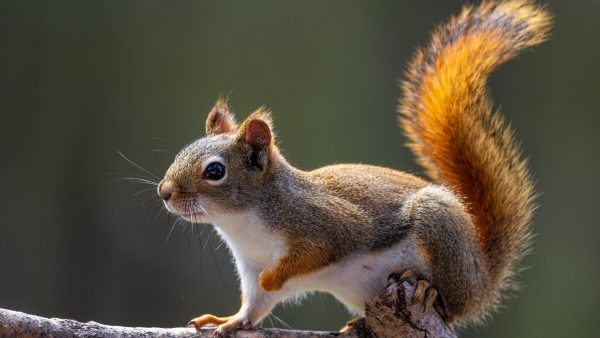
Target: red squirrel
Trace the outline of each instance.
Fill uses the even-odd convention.
[[[530,226],[536,193],[527,166],[510,127],[494,109],[486,88],[487,78],[494,69],[528,47],[544,42],[551,25],[551,14],[528,0],[505,1],[486,1],[477,6],[467,6],[459,14],[437,28],[427,46],[417,50],[402,83],[403,96],[398,107],[400,124],[409,140],[409,146],[429,176],[428,180],[388,168],[358,164],[329,165],[309,172],[297,169],[283,157],[275,143],[270,112],[261,107],[238,125],[225,100],[219,98],[206,119],[206,136],[193,142],[179,153],[158,186],[158,193],[169,211],[191,222],[213,224],[233,255],[241,284],[241,308],[233,316],[221,317],[207,314],[191,320],[189,325],[198,329],[208,324],[218,325],[216,336],[238,329],[252,329],[280,302],[300,294],[313,291],[329,292],[359,316],[364,312],[365,301],[383,291],[390,275],[417,279],[415,300],[436,308],[451,327],[479,322],[497,307],[506,291],[514,288],[513,278],[518,264],[530,247],[531,231]],[[353,330],[353,320],[341,330]]]

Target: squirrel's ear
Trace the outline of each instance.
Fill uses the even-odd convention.
[[[249,145],[255,150],[262,150],[267,148],[272,144],[273,140],[271,121],[271,119],[269,111],[263,107],[261,107],[250,115],[242,124],[238,131],[238,139]]]
[[[209,114],[206,121],[206,134],[216,134],[225,133],[233,131],[237,129],[237,125],[235,121],[234,116],[229,112],[229,108],[226,99],[220,97],[216,102]]]

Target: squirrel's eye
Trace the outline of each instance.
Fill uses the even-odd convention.
[[[207,166],[203,175],[205,180],[211,180],[216,181],[222,179],[225,175],[225,166],[222,164],[218,162],[212,162]]]

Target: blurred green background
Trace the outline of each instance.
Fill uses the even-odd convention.
[[[397,81],[416,46],[425,43],[433,27],[463,6],[459,1],[235,1],[110,1],[0,1],[0,109],[2,128],[0,136],[0,307],[42,315],[138,326],[181,326],[192,317],[207,312],[228,316],[237,310],[239,291],[227,250],[207,226],[176,225],[169,237],[175,219],[159,212],[160,206],[153,189],[119,178],[146,175],[119,156],[117,149],[159,177],[183,144],[203,135],[204,118],[219,93],[230,94],[232,107],[240,119],[263,103],[273,109],[280,144],[291,163],[305,170],[336,162],[365,162],[421,173],[396,125]],[[599,231],[597,215],[600,186],[600,67],[600,1],[553,1],[547,3],[557,17],[551,40],[500,69],[491,79],[492,95],[518,133],[538,184],[540,207],[535,218],[535,253],[526,259],[522,279],[524,287],[486,327],[467,330],[463,337],[587,337],[597,335],[600,295]],[[278,307],[276,315],[294,328],[337,329],[349,318],[342,306],[326,295],[315,295],[299,306]]]

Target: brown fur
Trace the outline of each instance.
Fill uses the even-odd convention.
[[[295,276],[305,274],[316,270],[333,262],[330,256],[331,248],[324,246],[317,246],[310,242],[302,243],[305,239],[300,236],[299,240],[293,241],[292,248],[286,255],[280,258],[276,265],[261,273],[260,278],[260,286],[263,290],[270,291],[279,290],[287,280]]]
[[[511,130],[500,115],[494,113],[486,88],[487,77],[498,65],[511,59],[524,49],[544,41],[551,22],[549,13],[528,1],[517,0],[496,3],[488,1],[477,7],[468,7],[458,16],[436,30],[429,45],[419,50],[410,65],[403,85],[404,95],[400,105],[401,123],[410,141],[409,145],[433,180],[449,186],[464,199],[476,225],[477,236],[485,257],[494,292],[493,303],[497,302],[501,291],[511,286],[509,280],[515,271],[515,266],[527,251],[530,243],[529,225],[534,207],[534,188],[527,169],[527,163],[522,157]]]
[[[231,328],[250,327],[276,305],[263,293],[276,294],[288,281],[304,276],[322,276],[317,273],[324,268],[335,271],[336,267],[353,263],[356,257],[383,257],[387,265],[377,265],[378,262],[364,260],[387,271],[360,274],[362,269],[373,271],[370,266],[356,266],[357,281],[347,281],[361,297],[363,289],[383,283],[388,274],[397,270],[414,270],[422,279],[417,299],[431,305],[437,296],[450,323],[461,324],[479,320],[497,306],[503,291],[513,284],[508,283],[516,265],[528,250],[530,231],[528,226],[533,211],[534,188],[511,131],[500,116],[492,113],[492,105],[484,88],[488,74],[499,64],[510,59],[526,47],[542,42],[549,27],[549,14],[527,1],[485,2],[478,7],[468,7],[458,16],[436,30],[428,47],[418,51],[403,82],[404,96],[400,103],[401,123],[410,141],[409,145],[436,184],[432,184],[409,174],[382,167],[348,164],[327,166],[307,173],[291,166],[277,149],[270,112],[260,107],[238,126],[224,99],[219,99],[206,120],[207,136],[194,142],[179,153],[159,186],[160,196],[167,196],[161,189],[169,189],[168,209],[197,222],[214,219],[229,222],[225,215],[250,215],[259,221],[236,225],[226,234],[235,248],[243,286],[242,308],[234,317],[218,318],[210,315],[199,317],[192,324],[221,323],[220,332]],[[209,181],[202,175],[208,161],[223,161],[227,175],[221,182]],[[266,238],[284,252],[262,252],[246,245],[247,238]],[[243,235],[232,239],[227,234]],[[257,283],[262,290],[252,289]],[[239,252],[254,256],[239,256]]]

